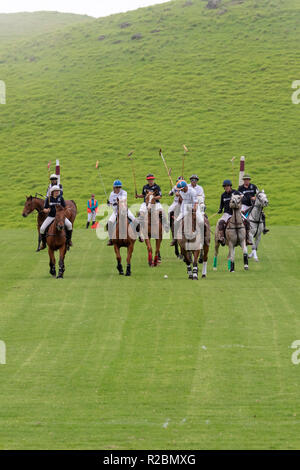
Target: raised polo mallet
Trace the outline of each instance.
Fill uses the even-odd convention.
[[[171,169],[169,170],[166,163],[165,159],[162,153],[162,149],[159,150],[159,155],[160,155],[164,164],[165,168],[167,172],[168,177],[170,182],[171,190],[174,186],[174,184],[171,177]]]
[[[182,177],[184,177],[184,170],[185,158],[187,151],[188,153],[188,148],[184,145],[183,144],[184,152],[182,164]]]
[[[99,175],[102,186],[107,200],[108,200],[108,197],[105,187],[101,174],[99,165],[99,161],[97,159],[96,165],[96,169],[100,170],[99,171]]]
[[[130,158],[132,170],[134,183],[135,191],[135,195],[137,195],[137,189],[136,178],[134,164],[133,160],[132,155],[134,151],[130,151],[132,152],[129,152],[127,156]]]

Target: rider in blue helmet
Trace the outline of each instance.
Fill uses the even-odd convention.
[[[109,218],[107,226],[109,234],[109,240],[107,244],[109,246],[113,245],[112,239],[117,216],[117,208],[119,199],[127,199],[127,193],[122,187],[122,182],[117,178],[113,183],[113,190],[110,195],[107,204],[113,208],[113,212]],[[130,210],[128,208],[127,212],[128,218],[132,224],[133,227],[135,227],[136,231],[139,231],[139,227],[137,223],[136,219]]]

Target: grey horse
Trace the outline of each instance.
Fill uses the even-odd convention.
[[[232,215],[228,221],[225,232],[226,244],[229,248],[228,263],[228,267],[231,273],[235,271],[235,246],[241,246],[243,252],[244,264],[244,269],[248,271],[248,257],[246,241],[246,229],[243,221],[243,217],[241,212],[242,200],[243,195],[239,194],[233,194],[230,201],[230,206],[233,212]],[[217,260],[220,242],[219,241],[219,233],[218,222],[216,226],[215,237],[215,242],[214,269],[215,271],[217,268]]]
[[[263,189],[262,191],[257,192],[256,196],[255,203],[248,217],[250,223],[250,227],[251,235],[253,240],[252,251],[249,255],[249,258],[253,258],[256,262],[259,261],[257,254],[257,251],[263,229],[263,221],[262,216],[263,208],[268,205],[268,199]]]

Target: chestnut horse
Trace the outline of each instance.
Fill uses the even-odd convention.
[[[35,210],[37,211],[37,219],[38,241],[38,246],[36,251],[39,251],[40,239],[40,228],[47,216],[43,211],[44,207],[45,200],[37,197],[30,196],[26,196],[26,199],[22,214],[23,217],[26,217]],[[71,200],[66,200],[66,207],[72,209],[69,220],[73,224],[75,220],[77,210],[75,202]]]
[[[121,260],[120,247],[127,247],[127,261],[126,276],[131,276],[131,260],[135,242],[136,242],[136,238],[133,229],[130,224],[128,218],[127,199],[117,199],[117,215],[116,226],[112,237],[112,241],[117,261],[117,268],[120,275],[124,275],[123,267],[121,263],[122,259]],[[125,238],[120,238],[120,236],[123,237],[125,236]]]
[[[65,218],[67,217],[70,221],[75,220],[77,209],[74,202],[75,208],[66,207],[66,209],[60,205],[56,205],[56,214],[55,218],[49,228],[47,232],[47,238],[48,252],[50,260],[49,264],[50,266],[50,273],[52,276],[56,276],[56,268],[55,266],[56,262],[54,252],[59,250],[60,254],[59,261],[59,272],[57,278],[63,278],[64,273],[65,269],[64,260],[67,249],[65,229]]]
[[[154,191],[147,191],[145,201],[147,208],[147,228],[143,227],[145,229],[147,229],[147,236],[145,236],[145,242],[147,247],[148,253],[148,263],[150,267],[157,266],[160,262],[160,248],[162,240],[163,233],[162,226],[162,212],[155,209],[155,203],[156,205],[155,195],[156,195]],[[151,241],[152,235],[156,243],[154,261],[153,256]]]

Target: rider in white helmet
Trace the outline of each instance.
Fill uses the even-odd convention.
[[[60,184],[58,185],[58,176],[55,174],[51,174],[50,177],[50,183],[47,190],[46,196],[47,198],[50,197],[51,193],[51,188],[54,186],[59,186],[60,191],[60,195],[63,196],[63,186]]]
[[[60,187],[56,185],[51,187],[51,195],[47,198],[45,202],[43,211],[47,216],[40,229],[41,240],[41,244],[39,248],[39,251],[44,249],[46,246],[46,230],[47,228],[55,218],[56,214],[56,206],[60,205],[65,208],[66,206],[64,199],[60,193]],[[67,247],[72,246],[72,240],[71,242],[72,232],[72,224],[67,217],[65,219],[66,232],[67,242]]]

